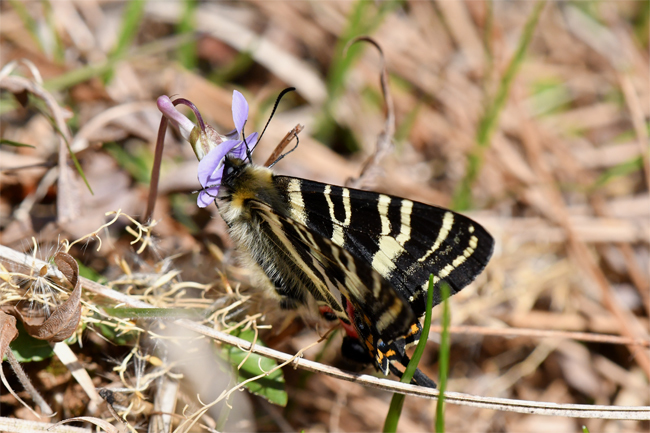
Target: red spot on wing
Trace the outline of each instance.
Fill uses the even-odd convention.
[[[346,302],[346,312],[348,316],[350,324],[348,324],[341,322],[348,336],[352,338],[358,339],[359,337],[355,327],[354,326],[355,311],[354,308],[350,302]]]
[[[352,307],[351,303],[347,302],[346,313],[347,313],[351,323],[346,323],[340,320],[341,324],[349,337],[353,338],[358,339],[358,334],[355,328],[352,324],[354,321],[354,316],[355,312],[353,307]],[[334,311],[328,306],[319,306],[319,311],[321,315],[328,313],[334,314]]]

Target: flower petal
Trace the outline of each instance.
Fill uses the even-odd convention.
[[[232,157],[244,160],[247,156],[246,151],[246,145],[242,140],[240,145],[233,148],[231,152],[229,153]],[[246,142],[248,145],[248,149],[252,151],[257,141],[258,133],[256,132],[246,137]]]
[[[210,186],[211,185],[210,181],[214,182],[217,179],[213,175],[220,165],[228,152],[229,152],[241,141],[229,140],[223,142],[212,150],[206,155],[201,160],[198,165],[198,178],[202,187]],[[223,170],[223,165],[221,165],[221,173]],[[221,177],[219,173],[219,181]]]
[[[166,118],[170,120],[173,125],[178,128],[184,139],[189,141],[191,132],[195,128],[195,124],[188,118],[176,109],[174,105],[168,96],[164,95],[157,98],[157,105],[159,110]]]
[[[229,140],[238,140],[239,136],[240,136],[239,132],[235,129],[231,130],[233,131],[230,131],[224,135],[225,138]]]
[[[197,200],[197,206],[201,208],[205,208],[214,201],[218,193],[218,186],[213,188],[208,188],[200,191]]]
[[[249,108],[247,102],[245,98],[241,93],[234,89],[233,94],[233,101],[232,106],[233,120],[235,124],[236,130],[241,134],[248,117]]]
[[[246,141],[248,144],[248,148],[252,151],[255,147],[257,143],[258,137],[258,133],[256,132],[254,132],[247,136],[246,137]]]

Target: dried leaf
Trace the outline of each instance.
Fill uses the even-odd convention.
[[[8,348],[10,343],[18,336],[18,332],[16,326],[16,320],[14,316],[9,315],[2,311],[0,311],[0,363],[2,362],[2,358],[4,354]]]
[[[63,252],[58,252],[54,257],[54,262],[58,268],[63,274],[73,287],[76,288],[78,280],[79,273],[79,269],[78,265],[76,261],[72,256],[68,254]]]
[[[81,286],[78,279],[79,273],[78,265],[73,257],[66,253],[58,252],[54,258],[55,263],[74,288],[70,296],[66,301],[53,311],[50,317],[46,319],[43,323],[38,325],[28,323],[19,311],[14,310],[23,323],[28,333],[35,338],[48,341],[53,343],[60,342],[70,337],[76,330],[80,320],[81,314]]]
[[[25,373],[20,364],[9,347],[9,344],[18,337],[18,331],[16,325],[16,318],[0,310],[0,364],[6,352],[8,361],[16,376],[25,389],[41,409],[43,414],[49,416],[53,414],[53,411],[34,387]],[[1,368],[0,369],[0,379],[13,397],[37,417],[40,416],[35,412],[16,394],[7,381]]]

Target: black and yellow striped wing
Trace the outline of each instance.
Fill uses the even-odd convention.
[[[387,195],[325,184],[302,179],[278,176],[273,179],[278,188],[285,191],[292,219],[313,234],[317,234],[370,265],[374,271],[381,275],[410,305],[415,315],[419,317],[425,313],[429,276],[433,273],[435,286],[434,306],[441,301],[438,285],[443,280],[449,284],[452,294],[457,293],[476,278],[486,266],[492,254],[494,245],[493,239],[482,226],[468,218],[449,210]]]
[[[229,226],[231,237],[262,281],[271,283],[286,309],[306,302],[310,293],[323,312],[333,313],[346,327],[349,352],[359,353],[357,341],[383,372],[401,375],[399,365],[405,366],[409,361],[404,349],[419,339],[420,329],[418,318],[425,313],[429,276],[433,273],[435,285],[434,304],[441,302],[439,283],[446,280],[454,294],[474,280],[487,264],[493,249],[493,239],[480,225],[468,218],[448,210],[392,196],[330,185],[291,177],[275,176],[269,169],[226,158],[219,200],[219,211]],[[418,372],[417,383],[435,387],[430,379]]]
[[[275,263],[271,266],[277,270],[276,276],[281,277],[283,288],[291,287],[290,291],[283,293],[290,297],[297,292],[308,291],[316,300],[319,305],[329,307],[338,318],[355,326],[361,338],[367,339],[371,335],[371,341],[363,341],[375,357],[375,346],[379,340],[389,342],[401,336],[417,319],[409,305],[402,295],[365,260],[337,245],[329,239],[311,230],[292,218],[281,214],[266,203],[255,201],[250,204],[251,214],[258,222],[260,228],[259,235],[264,241],[275,246],[273,256],[266,255],[262,260],[269,260]],[[270,268],[267,261],[265,268]]]

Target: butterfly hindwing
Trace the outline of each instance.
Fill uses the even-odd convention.
[[[373,347],[379,337],[385,342],[389,342],[403,333],[416,319],[410,307],[398,291],[393,290],[388,282],[365,261],[335,244],[330,240],[310,230],[290,217],[283,216],[264,203],[257,202],[251,205],[251,211],[262,223],[262,236],[268,236],[269,241],[282,247],[277,249],[286,251],[283,255],[276,254],[276,261],[284,262],[275,266],[279,273],[291,270],[294,280],[316,282],[316,284],[304,284],[303,289],[309,291],[320,304],[330,307],[339,318],[353,321],[355,317],[349,317],[349,310],[344,303],[351,303],[354,311],[359,314],[360,326],[370,328],[366,333],[363,329],[357,329],[361,334],[373,336],[374,341],[368,343]]]

